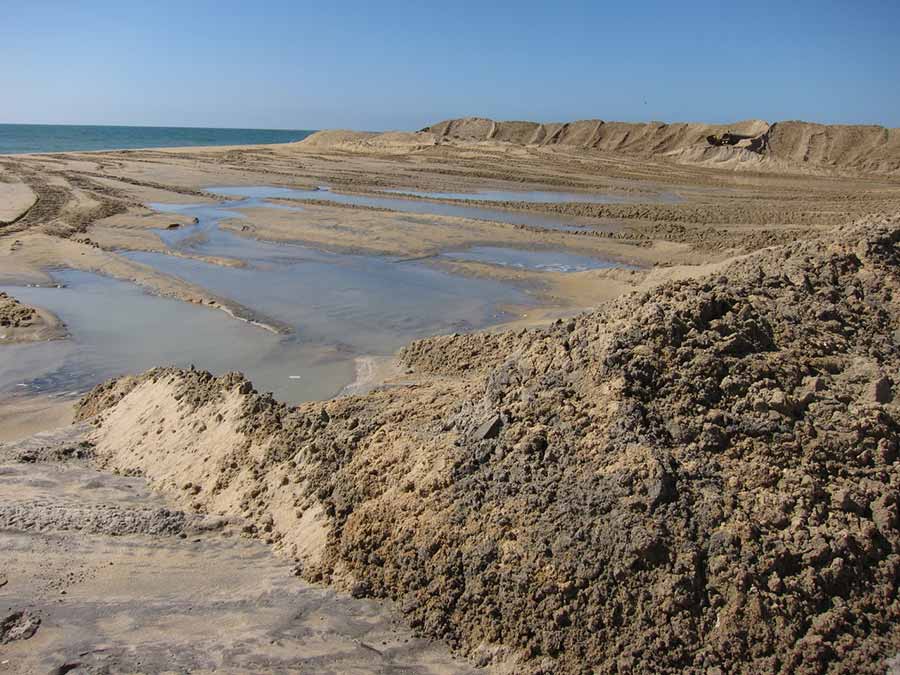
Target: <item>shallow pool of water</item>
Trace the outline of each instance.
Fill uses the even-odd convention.
[[[51,393],[82,391],[108,378],[161,365],[194,366],[220,374],[234,370],[244,372],[261,391],[272,391],[281,400],[297,402],[334,396],[355,379],[358,364],[373,356],[388,356],[412,339],[436,334],[477,329],[509,318],[504,308],[530,306],[535,300],[521,287],[498,281],[455,275],[427,261],[398,262],[386,257],[329,253],[297,244],[256,241],[219,228],[221,220],[241,217],[240,209],[257,207],[294,209],[302,217],[303,206],[273,205],[262,200],[280,197],[296,198],[299,192],[318,199],[327,194],[349,203],[390,204],[390,208],[426,207],[428,214],[446,208],[459,214],[459,207],[406,200],[343,196],[325,191],[298,191],[285,188],[222,188],[240,197],[218,204],[152,204],[156,210],[196,218],[196,223],[158,232],[165,244],[174,250],[244,261],[245,267],[227,267],[162,253],[124,252],[127,257],[231,299],[292,328],[291,335],[277,335],[232,318],[219,310],[153,296],[131,284],[77,271],[54,272],[54,277],[64,288],[5,288],[26,303],[44,307],[60,316],[70,330],[70,340],[4,347],[0,354],[0,392]],[[486,246],[446,253],[447,257],[530,269],[569,271],[609,266],[613,263],[558,251],[531,251]]]
[[[505,247],[483,246],[477,246],[462,250],[443,253],[443,257],[461,260],[478,262],[523,269],[553,272],[576,272],[602,268],[623,267],[620,263],[554,250],[525,250]]]
[[[55,393],[83,391],[111,377],[139,372],[155,366],[174,365],[184,367],[192,365],[220,374],[235,370],[244,372],[260,390],[272,390],[285,400],[296,401],[332,396],[354,377],[354,362],[322,345],[303,341],[294,336],[279,336],[232,318],[218,310],[150,295],[133,284],[83,272],[69,270],[52,273],[63,288],[3,287],[20,300],[52,310],[65,322],[71,338],[43,343],[7,345],[0,352],[0,393]],[[290,375],[301,375],[301,380],[290,379]]]
[[[414,338],[435,334],[476,329],[506,319],[503,307],[533,305],[533,299],[521,288],[495,281],[454,275],[425,262],[398,263],[387,257],[331,253],[296,244],[267,242],[243,237],[217,226],[222,219],[234,217],[235,211],[257,197],[215,205],[150,205],[157,209],[197,218],[196,224],[158,232],[170,247],[195,254],[238,259],[246,263],[245,268],[225,267],[187,258],[147,252],[123,252],[124,256],[234,300],[295,330],[291,338],[303,345],[317,345],[317,355],[328,352],[340,368],[342,384],[348,384],[347,367],[359,358],[374,355],[389,355]],[[319,390],[307,394],[293,381],[278,392],[284,399],[299,400],[335,394],[332,380],[326,394]],[[278,379],[263,373],[260,388],[277,390]]]
[[[245,198],[240,204],[250,199],[260,200],[269,199],[321,200],[342,204],[366,206],[389,209],[400,212],[430,215],[441,215],[486,220],[566,231],[576,231],[603,225],[600,221],[580,217],[552,214],[542,214],[493,208],[431,202],[421,200],[337,193],[329,190],[300,190],[288,188],[267,186],[242,186],[238,187],[209,187],[206,191],[224,196]],[[262,206],[271,206],[271,203],[262,202]]]
[[[638,197],[577,192],[553,191],[478,190],[473,192],[438,192],[403,189],[390,189],[383,192],[428,198],[443,199],[494,201],[514,201],[536,203],[617,203],[652,202],[678,200],[676,196],[666,194]]]
[[[59,393],[85,390],[106,379],[160,365],[194,366],[220,374],[233,370],[244,372],[260,391],[273,391],[278,399],[291,402],[333,397],[354,380],[360,360],[374,355],[388,356],[412,339],[438,333],[469,330],[502,320],[501,303],[528,304],[529,298],[520,290],[495,282],[459,277],[418,263],[396,265],[385,259],[334,255],[297,247],[260,244],[247,240],[245,250],[253,262],[245,269],[228,268],[160,254],[130,253],[129,257],[234,299],[295,328],[293,335],[276,335],[214,309],[150,295],[134,285],[83,272],[63,271],[52,274],[64,288],[3,287],[24,302],[47,308],[63,318],[71,335],[69,340],[6,346],[0,352],[0,393]],[[266,257],[265,249],[282,249],[283,256]]]

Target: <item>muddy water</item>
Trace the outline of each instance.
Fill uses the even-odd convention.
[[[225,268],[163,255],[134,253],[130,257],[243,302],[294,327],[295,333],[281,337],[229,317],[224,312],[149,295],[130,284],[76,271],[55,272],[54,276],[65,288],[9,288],[20,300],[52,310],[66,322],[71,340],[5,347],[0,357],[0,393],[53,393],[81,391],[108,378],[161,365],[195,366],[217,373],[243,371],[260,390],[274,392],[279,399],[291,402],[332,397],[355,379],[358,359],[374,355],[388,356],[409,340],[431,334],[474,329],[501,320],[500,303],[526,304],[529,299],[521,291],[498,283],[461,278],[418,264],[394,265],[386,260],[349,256],[332,256],[310,250],[281,250],[282,256],[268,256],[251,242],[247,242],[249,266],[244,269]]]
[[[70,331],[71,340],[9,347],[0,354],[0,393],[54,393],[83,390],[105,379],[159,365],[195,366],[217,373],[243,371],[260,390],[274,392],[279,399],[292,402],[331,397],[350,384],[372,356],[388,356],[412,339],[438,333],[473,330],[505,319],[504,307],[529,305],[534,301],[521,289],[495,281],[456,276],[423,262],[396,263],[390,258],[329,253],[298,245],[261,242],[218,229],[219,220],[236,216],[235,209],[262,205],[256,197],[217,205],[153,205],[160,210],[197,217],[197,224],[158,233],[170,248],[246,261],[245,268],[229,268],[163,254],[132,252],[124,255],[239,302],[292,328],[292,335],[278,336],[228,317],[223,312],[148,295],[132,285],[85,273],[64,270],[53,275],[65,288],[8,288],[25,303],[45,307],[61,317]]]
[[[339,204],[366,206],[389,209],[400,212],[430,215],[441,215],[486,220],[566,231],[575,231],[593,227],[602,227],[610,225],[596,219],[562,215],[547,215],[485,207],[440,203],[409,199],[337,193],[327,189],[305,190],[266,186],[243,186],[239,187],[210,187],[206,191],[223,196],[249,198],[235,203],[241,205],[234,208],[245,208],[249,199],[261,200],[268,199],[318,200],[330,201]],[[272,205],[264,202],[267,207]]]

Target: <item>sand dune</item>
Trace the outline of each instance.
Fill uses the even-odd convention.
[[[686,164],[708,164],[723,168],[776,172],[825,172],[829,171],[900,175],[900,130],[874,126],[850,125],[825,125],[796,121],[769,123],[762,120],[747,120],[726,124],[649,122],[645,123],[614,122],[595,119],[561,123],[543,123],[523,121],[497,121],[485,118],[472,117],[442,121],[416,132],[392,132],[381,134],[367,132],[321,131],[296,145],[306,149],[393,154],[445,144],[492,143],[549,148],[586,150],[648,158],[663,158]],[[731,133],[755,141],[755,148],[710,145],[706,137]]]

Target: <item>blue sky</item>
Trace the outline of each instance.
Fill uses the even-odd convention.
[[[725,122],[754,117],[768,120],[795,119],[839,123],[876,123],[900,128],[900,0],[737,2],[634,0],[623,2],[469,2],[437,2],[169,1],[0,0],[0,122],[128,124],[292,128],[414,129],[445,118],[470,115],[549,121],[579,119],[693,121]]]

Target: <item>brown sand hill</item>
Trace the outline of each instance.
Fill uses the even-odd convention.
[[[788,673],[883,673],[900,650],[900,395],[900,216],[870,219],[815,239],[754,253],[708,278],[670,283],[566,322],[538,330],[432,338],[409,345],[402,357],[418,383],[291,409],[256,391],[243,377],[164,369],[100,386],[81,403],[80,417],[97,416],[96,451],[108,467],[141,473],[186,505],[203,512],[243,515],[254,532],[297,560],[304,577],[348,585],[354,594],[394,598],[417,630],[449,641],[480,661],[504,661],[516,673]]]
[[[728,125],[695,124],[689,123],[665,124],[660,122],[640,123],[608,122],[600,120],[584,120],[568,123],[496,122],[478,117],[442,122],[422,130],[444,140],[484,141],[493,140],[521,144],[550,145],[643,155],[662,154],[679,150],[687,146],[706,142],[706,136],[730,131],[741,135],[756,136],[763,134],[768,130],[768,124],[758,120],[751,120]]]
[[[413,133],[393,132],[386,134],[355,133],[326,131],[314,134],[297,145],[310,150],[342,150],[354,152],[402,153],[444,144],[494,143],[615,153],[644,158],[665,158],[681,163],[760,171],[798,173],[840,172],[900,175],[900,130],[874,126],[846,125],[827,125],[790,121],[771,124],[761,120],[749,120],[726,124],[648,122],[636,123],[583,120],[566,123],[542,123],[522,121],[502,121],[473,117],[443,121]],[[709,144],[706,137],[727,132],[758,141],[753,149],[737,146],[716,147]]]
[[[878,126],[855,126],[823,125],[797,121],[786,121],[773,124],[769,132],[769,147],[772,156],[784,161],[822,166],[849,167],[872,173],[900,174],[900,129],[890,129]]]

